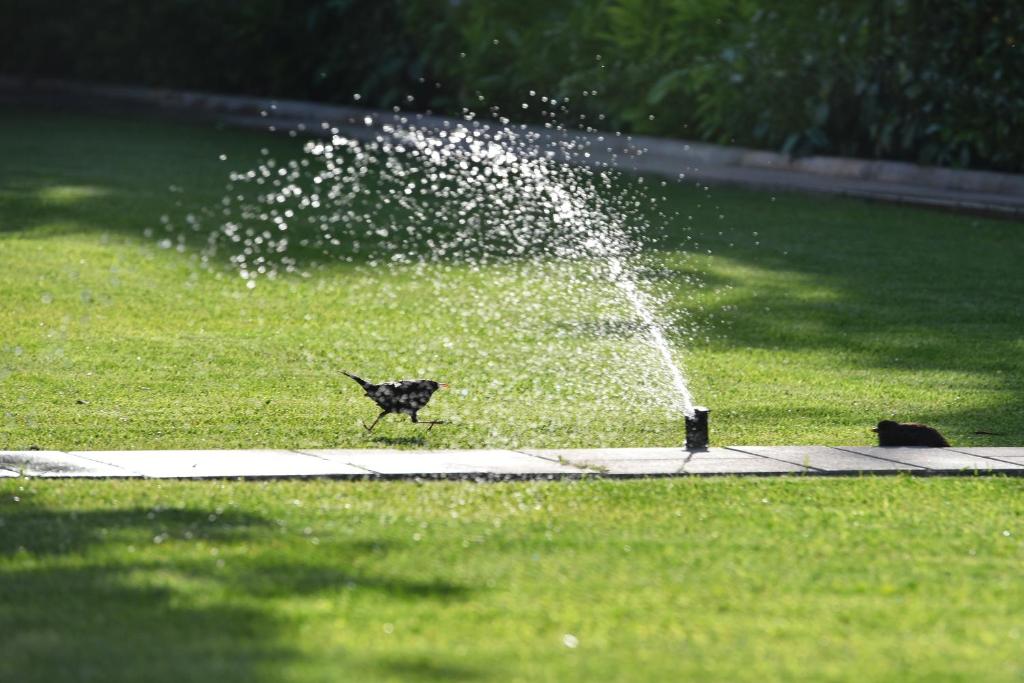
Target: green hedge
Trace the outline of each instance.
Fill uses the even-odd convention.
[[[399,0],[0,0],[0,72],[49,76],[330,101],[351,101],[352,92],[363,91],[371,104],[397,103],[406,94],[422,91],[423,57],[397,17]]]
[[[451,111],[497,106],[513,118],[540,120],[542,106],[529,92],[567,99],[563,119],[611,128],[784,150],[796,154],[824,153],[911,160],[935,164],[1024,171],[1024,2],[1017,0],[792,0],[774,4],[744,0],[519,0],[512,2],[437,0],[98,0],[83,4],[45,0],[0,0],[0,67],[1,71],[348,102],[357,91],[365,104]]]

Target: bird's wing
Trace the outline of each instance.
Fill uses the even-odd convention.
[[[395,382],[396,387],[395,391],[396,399],[403,405],[418,409],[426,404],[429,400],[433,392],[433,388],[429,382],[422,380],[403,380],[405,381]]]

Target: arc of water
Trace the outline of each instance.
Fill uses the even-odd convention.
[[[686,417],[694,416],[694,402],[683,372],[672,357],[671,348],[665,336],[663,328],[655,316],[647,296],[637,285],[636,281],[620,257],[611,257],[608,263],[611,275],[615,283],[624,294],[642,321],[649,336],[651,344],[659,354],[664,365],[669,374],[680,401],[679,407]]]

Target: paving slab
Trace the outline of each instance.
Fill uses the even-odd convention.
[[[1001,456],[1000,458],[996,458],[996,460],[1010,464],[1021,465],[1019,466],[1024,467],[1024,457],[1008,456]]]
[[[846,450],[823,446],[739,446],[729,449],[757,455],[828,472],[849,472],[876,473],[898,471],[919,470],[924,468],[917,465],[877,458]]]
[[[953,447],[952,450],[963,453],[980,457],[991,458],[1011,463],[1024,465],[1024,447]]]
[[[899,448],[800,446],[737,446],[691,452],[681,448],[616,448],[600,449],[446,450],[417,451],[386,449],[89,451],[0,451],[0,479],[22,475],[41,477],[138,477],[169,478],[368,477],[471,476],[475,477],[556,476],[579,477],[589,475],[633,477],[638,476],[812,474],[910,472],[915,474],[956,473],[976,471],[1024,473],[1024,448],[984,447],[944,448]]]
[[[340,463],[287,450],[258,449],[254,450],[164,450],[142,451],[72,451],[74,455],[132,471],[149,478],[207,478],[321,476],[368,476],[368,471]]]
[[[749,454],[737,453],[725,448],[711,448],[704,450],[691,452],[681,447],[669,448],[601,448],[579,449],[520,449],[521,452],[543,458],[552,459],[599,458],[621,460],[643,460],[698,459],[730,457],[728,458],[757,457]]]
[[[33,477],[114,477],[137,476],[137,472],[60,451],[0,451],[0,468]]]
[[[803,467],[729,449],[717,448],[692,452],[682,448],[609,448],[605,449],[528,449],[524,451],[541,457],[557,459],[604,474],[616,476],[639,476],[697,474],[757,474],[798,473],[806,471]]]
[[[946,448],[882,447],[842,447],[841,449],[860,454],[921,467],[932,471],[955,472],[967,470],[989,471],[994,470],[1024,470],[1024,466],[1008,462],[981,457]]]
[[[718,458],[695,458],[686,463],[679,474],[698,474],[703,475],[720,474],[724,475],[805,473],[812,472],[808,468],[795,464],[759,457],[750,458],[738,457],[720,457]]]
[[[585,470],[550,460],[511,450],[449,450],[445,449],[422,451],[379,449],[304,449],[299,452],[317,456],[332,461],[356,466],[381,475],[478,475],[483,476],[506,475],[541,475],[548,474],[575,475],[586,474]]]

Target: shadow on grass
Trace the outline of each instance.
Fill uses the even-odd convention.
[[[178,599],[175,591],[167,587],[138,585],[134,574],[167,569],[136,563],[126,565],[36,569],[3,572],[3,584],[0,588],[4,609],[0,621],[6,636],[0,644],[0,672],[5,680],[50,682],[71,681],[255,681],[272,679],[271,673],[295,654],[275,641],[278,628],[258,607],[241,605],[191,606]],[[188,571],[179,564],[178,571]]]
[[[833,354],[836,366],[851,373],[871,372],[874,385],[891,395],[894,408],[904,405],[903,384],[935,372],[963,376],[963,387],[983,385],[1002,398],[993,404],[931,408],[927,415],[898,415],[900,419],[935,420],[964,435],[981,428],[1008,434],[1001,443],[1018,443],[1024,438],[1019,416],[1024,412],[1024,280],[1019,274],[1024,252],[1020,223],[837,199],[719,189],[708,192],[687,186],[672,186],[664,209],[686,216],[701,248],[696,250],[682,221],[665,226],[662,244],[666,265],[645,272],[653,280],[673,284],[680,297],[673,304],[677,328],[710,336],[710,349]],[[257,144],[266,144],[280,160],[299,157],[297,141],[210,128],[77,116],[37,116],[24,112],[5,116],[0,127],[0,210],[4,215],[0,230],[46,235],[35,227],[68,225],[71,230],[118,231],[137,236],[163,213],[183,214],[194,206],[215,205],[222,195],[228,170],[248,169],[259,160]],[[555,332],[625,340],[637,332],[637,322],[584,317],[569,324],[552,325]],[[288,251],[300,265],[353,254],[340,252],[328,259],[314,249]],[[691,300],[694,277],[724,294]],[[682,252],[701,253],[706,247],[715,254],[714,261],[679,263]],[[385,445],[424,446],[419,437],[375,438]],[[171,195],[165,188],[188,181],[185,195]],[[312,235],[313,228],[296,223],[294,238]],[[189,234],[190,246],[205,241],[206,231]],[[779,420],[788,420],[784,396],[779,398]],[[685,350],[693,342],[679,338],[675,347]],[[866,425],[885,416],[863,415]],[[225,152],[230,163],[216,161]]]
[[[372,574],[354,567],[367,565],[358,559],[372,555],[383,561],[391,547],[385,542],[324,540],[314,556],[282,547],[277,524],[260,516],[228,510],[220,513],[200,510],[132,508],[80,511],[39,507],[29,497],[14,505],[5,500],[0,516],[0,626],[0,680],[55,683],[66,681],[242,682],[282,680],[289,665],[310,654],[297,651],[293,619],[284,620],[273,611],[280,602],[314,596],[325,599],[345,591],[356,591],[367,599],[452,601],[466,598],[470,590],[458,584]],[[403,665],[391,659],[374,660],[355,654],[338,662],[339,671],[365,671],[367,678],[398,675]],[[434,661],[409,664],[408,676],[417,680],[464,680],[476,677],[473,672]]]
[[[832,354],[835,366],[859,375],[870,372],[872,384],[892,396],[893,406],[899,406],[906,386],[936,381],[936,389],[950,394],[982,387],[1002,398],[994,405],[948,405],[923,415],[900,415],[900,419],[933,420],[965,435],[981,428],[1006,433],[1009,443],[1024,440],[1024,310],[1024,279],[1019,274],[1024,255],[1022,223],[854,201],[784,195],[770,199],[764,194],[719,189],[712,194],[730,218],[727,231],[704,231],[697,239],[716,255],[706,263],[714,287],[725,287],[716,294],[699,296],[702,306],[694,307],[681,298],[675,304],[688,315],[679,320],[710,336],[711,350],[753,350],[765,354],[763,372],[770,372],[773,354]],[[710,209],[697,210],[696,224],[712,224]],[[865,424],[887,416],[865,414]]]
[[[6,151],[0,162],[0,205],[5,219],[0,222],[0,234],[18,232],[34,239],[69,233],[119,233],[156,243],[162,236],[177,237],[161,230],[161,215],[180,221],[186,213],[217,202],[224,194],[230,168],[252,166],[260,162],[260,147],[252,133],[219,129],[211,124],[190,124],[94,114],[71,113],[60,110],[12,107],[0,115],[0,146]],[[263,143],[272,153],[293,156],[300,152],[296,140],[266,135]],[[197,244],[206,236],[197,233],[187,236]],[[222,153],[233,161],[230,166],[217,158]]]
[[[153,536],[163,534],[172,537],[202,540],[236,542],[250,538],[254,529],[267,526],[267,521],[260,517],[228,510],[219,514],[198,512],[193,510],[132,508],[116,510],[76,511],[62,511],[36,507],[22,503],[11,518],[13,523],[0,526],[0,556],[10,556],[17,553],[26,553],[37,556],[83,553],[96,544],[117,543],[124,534],[136,535],[139,530],[153,531]]]
[[[294,139],[249,131],[219,130],[213,125],[169,123],[165,121],[21,109],[0,115],[0,210],[5,216],[0,232],[20,232],[39,239],[56,234],[87,232],[117,232],[153,242],[215,252],[214,259],[230,268],[241,255],[276,272],[290,265],[299,270],[324,264],[368,263],[421,255],[436,258],[438,244],[465,243],[465,228],[446,211],[436,218],[432,206],[451,208],[444,183],[457,181],[435,179],[428,166],[411,162],[409,170],[395,176],[379,170],[384,164],[368,164],[357,181],[343,180],[326,195],[321,179],[320,159],[303,152],[303,144],[313,136],[303,133]],[[469,257],[497,262],[523,253],[523,244],[499,230],[480,228],[461,249]],[[548,233],[556,234],[557,222],[542,214],[531,220],[542,227],[525,248],[530,255],[549,256]],[[409,203],[407,182],[427,182],[438,186]],[[305,170],[286,181],[291,192],[283,192],[277,172],[301,164]],[[617,194],[618,188],[594,181],[593,192]],[[275,212],[288,216],[286,235],[274,217]],[[473,204],[486,205],[492,193],[481,191]],[[311,205],[306,198],[339,195]],[[486,219],[486,211],[479,209],[469,217]],[[281,237],[287,237],[287,247],[277,248]],[[492,209],[506,211],[500,200]]]
[[[278,227],[263,216],[223,215],[222,199],[243,195],[249,207],[261,206],[272,187],[231,181],[230,174],[247,172],[273,159],[282,166],[305,158],[303,140],[229,129],[220,130],[213,124],[171,122],[142,118],[21,109],[0,113],[0,215],[0,233],[17,233],[31,240],[78,233],[121,234],[154,246],[183,244],[192,253],[215,247],[214,263],[233,269],[233,257],[251,251],[255,245],[235,241],[220,230],[226,222],[240,223],[245,230],[278,232]],[[289,263],[300,269],[326,264],[365,263],[386,253],[387,239],[372,232],[358,236],[359,248],[348,238],[331,245],[317,224],[304,220],[313,213],[295,200],[276,205],[280,211],[293,210],[302,218],[290,221],[287,251],[268,250],[260,255],[274,271]],[[352,210],[373,215],[377,225],[415,221],[411,214],[390,203],[379,204],[374,192],[358,195]],[[311,170],[298,179],[308,194],[317,190]],[[418,237],[410,247],[421,253],[427,252],[426,237]],[[431,227],[434,236],[458,226]],[[363,180],[372,187],[373,178]]]
[[[404,659],[388,658],[381,661],[378,666],[392,678],[403,681],[461,681],[478,680],[482,678],[481,674],[476,670],[452,664],[442,665],[424,658],[414,658]]]

